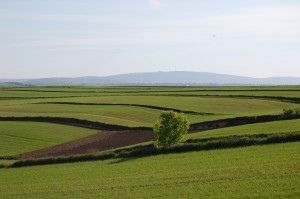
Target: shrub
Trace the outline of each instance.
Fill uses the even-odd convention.
[[[282,118],[285,119],[291,119],[300,117],[300,110],[296,109],[283,109],[283,113],[281,115]]]
[[[170,147],[170,146],[178,143],[184,141],[185,134],[186,134],[190,124],[187,118],[183,113],[179,113],[172,111],[165,111],[161,113],[161,114],[153,129],[155,135],[154,140],[154,144],[157,148],[160,147]]]

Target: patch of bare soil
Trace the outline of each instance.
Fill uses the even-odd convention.
[[[21,154],[16,157],[21,158],[31,158],[53,156],[78,154],[91,153],[103,151],[116,148],[140,143],[152,140],[154,136],[153,132],[149,131],[137,130],[129,130],[125,131],[101,131],[100,133],[84,138],[66,143],[43,149],[27,153]],[[246,117],[227,119],[222,119],[215,121],[211,121],[198,123],[190,125],[189,133],[191,133],[214,129],[241,125],[248,124],[271,121],[277,121],[279,117],[275,115],[273,116],[268,116]]]
[[[135,144],[152,140],[154,136],[152,132],[148,131],[102,131],[94,135],[65,143],[51,147],[35,151],[17,155],[18,158],[32,158],[53,156],[68,155],[91,153],[103,151],[116,148]]]

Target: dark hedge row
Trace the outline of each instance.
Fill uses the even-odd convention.
[[[253,116],[249,116],[232,118],[216,120],[212,121],[196,123],[190,125],[190,131],[197,131],[214,129],[228,127],[243,125],[248,124],[259,123],[275,121],[283,120],[296,119],[300,118],[300,114],[296,115],[296,114],[291,117],[284,117],[283,114],[279,114],[281,115],[273,115]]]
[[[122,131],[123,130],[149,130],[153,131],[151,127],[131,127],[104,123],[78,119],[74,118],[54,117],[49,117],[39,116],[37,117],[0,117],[0,121],[30,121],[43,122],[56,123],[82,127],[93,129],[106,130],[112,130],[110,131],[118,130]],[[195,123],[190,125],[189,131],[193,132],[198,131],[214,129],[242,125],[249,124],[266,122],[275,121],[281,120],[296,119],[300,118],[300,114],[293,114],[287,116],[284,111],[282,114],[278,115],[251,116],[223,119],[205,122]]]
[[[15,160],[16,158],[17,157],[11,156],[0,156],[0,160]]]
[[[300,104],[300,98],[296,97],[292,97],[274,96],[265,96],[247,95],[221,95],[207,94],[203,95],[199,94],[192,95],[180,94],[170,94],[166,95],[162,95],[165,96],[174,96],[191,97],[212,97],[229,98],[239,98],[254,99],[258,99],[275,100],[280,101],[293,103]]]
[[[46,117],[40,116],[38,117],[0,117],[0,121],[28,121],[43,122],[56,123],[82,127],[94,129],[105,130],[152,130],[152,128],[146,127],[132,127],[117,125],[103,123],[84,120],[72,118],[54,117]]]
[[[42,102],[36,104],[58,104],[75,105],[94,105],[111,106],[130,106],[147,108],[159,110],[166,111],[171,111],[180,112],[188,114],[199,115],[213,115],[213,113],[198,112],[192,111],[188,111],[172,108],[163,107],[151,105],[135,104],[117,103],[86,103],[68,102]]]
[[[47,158],[35,159],[28,159],[20,160],[10,165],[9,167],[18,167],[38,165],[54,164],[63,163],[68,163],[85,161],[100,160],[104,160],[118,158],[122,158],[141,157],[153,155],[173,153],[178,153],[192,151],[196,151],[218,149],[230,148],[246,146],[257,145],[269,144],[276,143],[283,143],[287,142],[300,141],[300,132],[294,132],[290,133],[266,134],[250,135],[246,135],[232,136],[222,137],[203,139],[199,139],[187,140],[185,143],[168,148],[155,148],[152,144],[121,149],[116,150],[102,153],[71,156],[51,157]]]

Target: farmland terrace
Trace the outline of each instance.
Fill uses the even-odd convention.
[[[299,198],[299,166],[300,120],[299,115],[286,117],[282,114],[284,109],[300,110],[300,86],[276,86],[274,87],[4,87],[0,89],[0,198],[117,198],[121,196],[125,198],[159,197],[172,198]],[[185,142],[168,148],[155,148],[152,141],[153,137],[152,127],[163,110],[171,110],[184,113],[191,123]]]
[[[3,143],[0,156],[14,156],[19,158],[40,157],[98,152],[153,140],[152,127],[162,110],[172,110],[185,113],[191,122],[190,132],[193,136],[210,134],[208,130],[223,128],[230,129],[229,127],[249,124],[278,122],[284,119],[280,117],[282,109],[288,109],[299,108],[300,90],[298,86],[284,87],[24,87],[0,88],[0,124],[3,128],[0,133]],[[82,132],[79,136],[75,134],[76,130]],[[52,142],[50,136],[58,139]],[[14,144],[19,147],[9,148]]]

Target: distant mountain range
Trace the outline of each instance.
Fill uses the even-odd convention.
[[[211,86],[218,85],[300,85],[300,77],[280,77],[258,78],[247,77],[223,74],[200,72],[176,71],[171,72],[158,72],[136,73],[124,74],[108,76],[98,77],[94,76],[70,78],[60,77],[51,78],[29,79],[0,79],[0,86],[64,86],[68,85],[97,86],[101,86],[118,85],[122,86],[129,85],[147,85],[184,86],[211,85]]]

